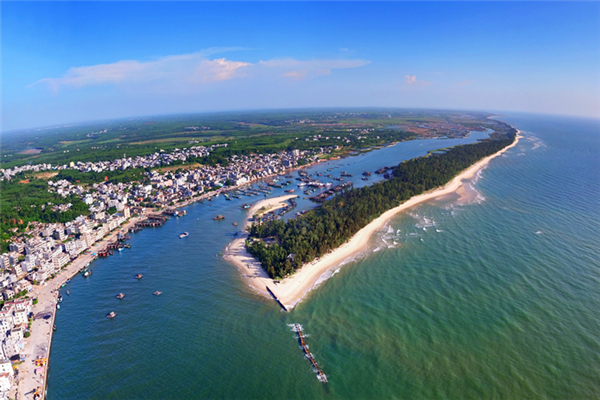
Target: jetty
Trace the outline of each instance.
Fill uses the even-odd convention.
[[[328,382],[326,376],[321,369],[317,363],[314,357],[310,352],[306,343],[304,333],[303,335],[301,324],[295,323],[290,326],[292,326],[292,330],[298,334],[299,341],[302,348],[306,356],[309,360],[315,370],[316,375],[318,380],[325,384]]]

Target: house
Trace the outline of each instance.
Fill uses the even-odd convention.
[[[4,373],[0,374],[0,392],[7,392],[11,389],[12,383],[12,379],[9,373]]]

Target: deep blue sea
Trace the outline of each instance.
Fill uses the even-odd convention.
[[[421,205],[397,216],[371,240],[368,250],[347,261],[290,313],[282,312],[274,301],[256,295],[241,281],[238,270],[219,256],[236,231],[232,221],[242,222],[245,215],[240,203],[259,201],[257,197],[226,202],[222,196],[209,203],[190,205],[186,217],[170,219],[163,227],[132,234],[132,248],[93,263],[91,278],[76,277],[65,289],[69,290],[58,312],[50,359],[48,399],[564,399],[600,399],[600,122],[596,120],[517,114],[497,117],[524,132],[519,144],[494,160],[468,186],[468,199],[453,195]],[[382,177],[373,174],[368,182],[360,180],[361,172],[395,164],[438,148],[475,140],[483,134],[476,134],[465,140],[416,140],[312,168],[308,171],[352,172],[355,185],[371,184]],[[309,347],[330,381],[327,386],[319,382],[288,323],[302,323]],[[111,310],[118,314],[112,321],[104,316]],[[301,200],[298,209],[311,207],[307,200]],[[212,221],[217,214],[225,214],[225,221]],[[183,240],[177,236],[185,230],[191,234]],[[121,301],[114,298],[120,291],[126,295]],[[133,278],[138,272],[144,275],[140,281]],[[282,196],[284,188],[272,192]]]

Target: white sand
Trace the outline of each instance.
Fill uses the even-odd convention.
[[[244,247],[245,236],[233,241],[226,250],[226,259],[232,262],[241,269],[244,277],[251,287],[268,296],[267,285],[288,310],[297,305],[305,295],[315,284],[321,275],[331,268],[337,266],[346,259],[363,250],[368,244],[370,237],[384,226],[395,215],[416,205],[426,201],[453,193],[463,186],[463,181],[473,178],[477,172],[484,167],[494,158],[500,155],[517,144],[520,137],[520,131],[518,131],[514,142],[496,153],[481,160],[465,170],[444,186],[414,197],[394,209],[389,210],[360,230],[347,242],[335,250],[315,262],[305,265],[293,275],[277,284],[270,279],[257,260],[247,253]],[[265,200],[280,202],[292,196],[285,196],[274,199]],[[267,203],[260,202],[250,210],[257,210]]]

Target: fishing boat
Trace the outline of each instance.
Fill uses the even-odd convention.
[[[118,293],[120,294],[116,295],[117,300],[118,299],[122,299],[125,295],[122,293]]]
[[[60,310],[60,305],[58,304],[56,304],[57,311],[59,308]]]
[[[135,276],[136,279],[140,279],[144,276],[142,274],[138,274],[136,275]]]
[[[155,291],[153,294],[153,295],[158,296],[163,293],[160,291]]]
[[[238,223],[237,222],[233,222],[233,226],[238,226]]]
[[[70,293],[67,289],[66,294],[69,295],[70,295]]]
[[[115,317],[116,315],[117,314],[113,311],[111,311],[111,312],[107,314],[107,318],[111,319]]]
[[[213,220],[222,220],[226,218],[222,215],[218,215],[215,217],[213,217]]]
[[[188,232],[183,232],[183,233],[179,235],[180,240],[182,238],[183,238],[187,237],[189,234]]]
[[[89,277],[91,274],[92,273],[91,270],[86,270],[83,275],[85,277]]]
[[[245,204],[241,206],[241,209],[248,209],[252,206],[249,204]]]
[[[58,297],[58,301],[59,303],[63,301],[63,299],[62,295],[59,295]]]

